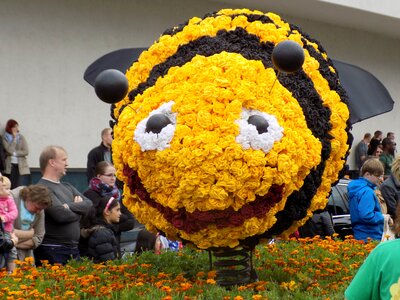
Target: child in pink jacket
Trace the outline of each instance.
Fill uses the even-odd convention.
[[[11,239],[11,235],[13,234],[13,224],[18,215],[18,210],[15,204],[14,200],[10,194],[10,190],[11,184],[10,180],[6,177],[2,176],[4,177],[0,177],[0,218],[3,222],[5,234]],[[13,249],[8,253],[7,262],[7,270],[11,273],[15,269],[15,265],[14,261],[17,257],[17,252],[14,246]]]

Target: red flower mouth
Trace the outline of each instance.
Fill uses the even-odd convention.
[[[230,207],[230,208],[223,210],[200,211],[196,210],[192,213],[188,212],[182,208],[177,211],[175,211],[158,203],[153,200],[145,189],[136,171],[125,165],[123,171],[124,175],[128,177],[128,186],[132,194],[136,194],[139,198],[150,206],[157,209],[169,223],[170,223],[176,228],[190,234],[195,233],[213,224],[219,229],[227,227],[235,227],[240,226],[248,219],[255,217],[260,218],[264,217],[275,204],[281,201],[284,185],[272,185],[268,193],[263,196],[257,196],[255,200],[245,205],[237,211]]]

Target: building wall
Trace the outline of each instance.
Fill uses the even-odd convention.
[[[166,1],[161,0],[149,1],[60,0],[56,1],[46,0],[36,1],[0,1],[0,80],[1,84],[0,101],[0,125],[2,129],[9,118],[14,118],[19,122],[21,131],[28,141],[30,148],[29,160],[31,167],[38,167],[38,157],[44,146],[51,144],[63,145],[69,153],[69,163],[72,168],[84,168],[86,164],[86,155],[90,149],[100,143],[100,131],[109,125],[109,105],[99,101],[95,95],[92,87],[83,81],[83,74],[87,66],[102,55],[114,50],[130,47],[141,47],[150,45],[165,29],[181,23],[194,16],[200,16],[227,6],[223,3],[211,1],[180,0]],[[398,99],[400,92],[397,88],[400,60],[397,52],[400,47],[400,40],[380,35],[302,19],[287,15],[283,12],[277,11],[290,22],[299,25],[313,37],[321,41],[330,57],[357,65],[371,72],[385,84],[394,99]],[[396,103],[393,112],[364,121],[353,126],[353,134],[357,143],[366,131],[372,132],[379,128],[383,131],[394,131],[400,140],[399,120],[395,118],[398,108]],[[348,161],[352,164],[352,158]]]
[[[382,0],[378,1],[374,0],[321,0],[324,2],[329,2],[334,4],[339,5],[356,8],[357,9],[373,12],[379,14],[390,16],[397,18],[399,18],[400,14],[400,7],[398,3],[392,0]]]

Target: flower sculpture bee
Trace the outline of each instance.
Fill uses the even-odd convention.
[[[260,238],[290,235],[311,216],[313,211],[325,208],[331,185],[337,181],[348,152],[349,113],[346,94],[339,81],[333,64],[320,44],[295,26],[285,22],[277,14],[241,9],[225,9],[201,18],[192,18],[186,23],[168,30],[133,63],[125,73],[129,86],[129,94],[112,106],[114,138],[112,150],[118,177],[124,184],[124,203],[149,230],[163,232],[171,239],[181,239],[204,249],[219,247],[234,247],[248,243],[257,243]],[[290,40],[301,48],[304,57],[296,71],[277,67],[273,53],[279,43]],[[290,52],[285,59],[290,61]]]

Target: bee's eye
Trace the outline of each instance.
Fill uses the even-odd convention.
[[[149,116],[138,123],[134,133],[134,139],[140,146],[142,151],[155,150],[163,150],[169,147],[175,131],[176,125],[176,113],[172,112],[172,106],[174,105],[174,101],[170,101],[163,104],[160,107],[149,113]]]
[[[255,126],[259,134],[265,133],[268,132],[269,123],[268,122],[265,118],[259,115],[253,115],[248,118],[248,123]]]
[[[147,133],[151,132],[156,134],[160,133],[162,129],[171,123],[170,119],[165,115],[163,114],[153,114],[148,120],[146,126],[145,132]]]
[[[273,115],[257,110],[249,110],[243,107],[241,117],[235,122],[239,125],[240,133],[236,138],[236,142],[242,145],[245,150],[251,148],[255,150],[261,150],[267,153],[271,150],[275,142],[280,141],[283,136],[283,128],[279,124],[277,118]]]

